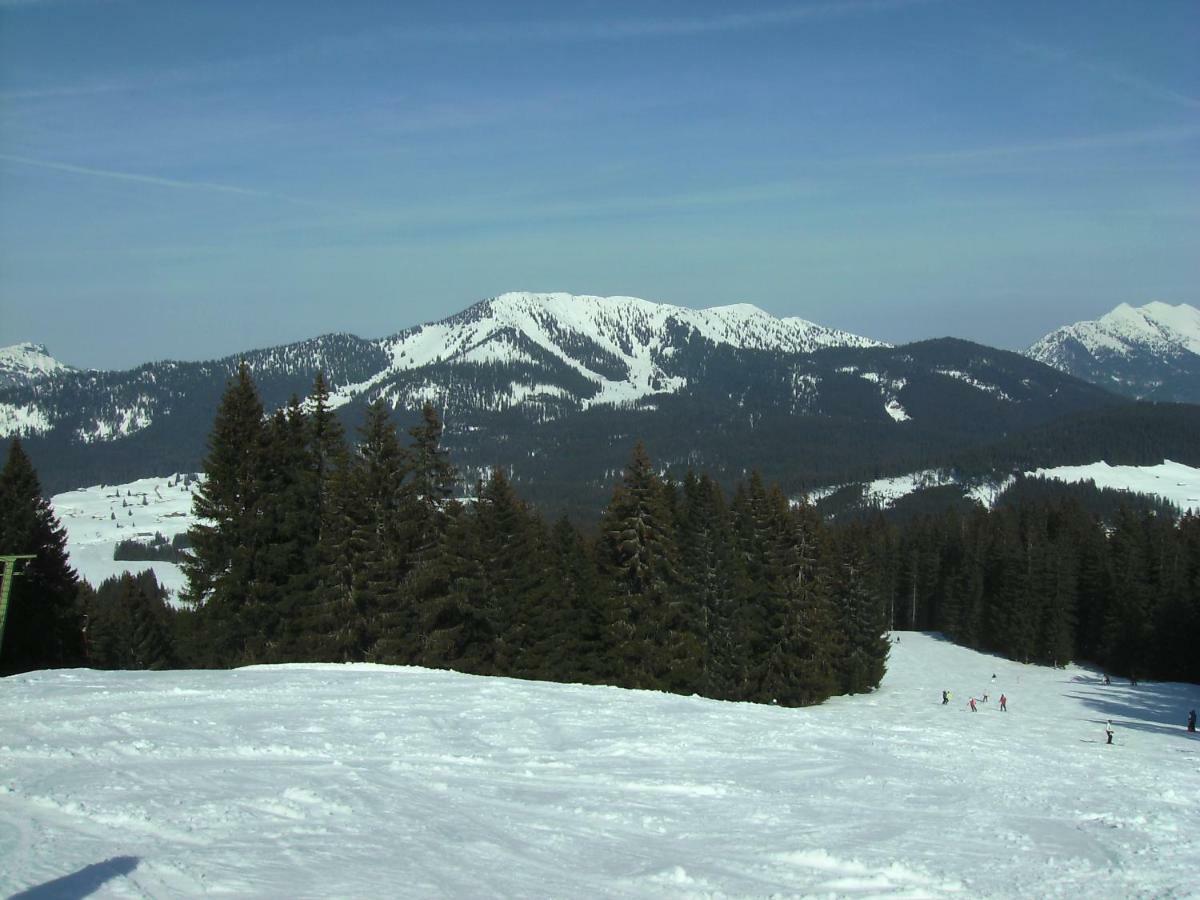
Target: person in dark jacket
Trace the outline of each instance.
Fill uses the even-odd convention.
[[[1197,715],[1194,709],[1189,712],[1187,724],[1187,731],[1194,733],[1196,730],[1196,723]]]

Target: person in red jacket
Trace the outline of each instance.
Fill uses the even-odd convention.
[[[969,705],[972,712],[977,712],[976,702],[975,698],[971,697],[969,701]]]
[[[1007,712],[1007,700],[1006,695],[1002,694],[999,701],[1000,707],[1001,712]]]

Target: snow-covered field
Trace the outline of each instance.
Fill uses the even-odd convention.
[[[0,680],[0,894],[26,890],[28,897],[97,896],[378,897],[1179,897],[1200,895],[1200,741],[1182,728],[1186,712],[1200,705],[1200,686],[1151,683],[1103,686],[1092,670],[1037,668],[980,655],[927,635],[903,632],[881,690],[802,711],[607,688],[514,681],[411,668],[311,665],[162,673],[45,671]],[[971,714],[965,701],[988,691],[992,697]],[[1104,722],[1113,719],[1115,745],[1104,744]],[[1010,699],[1007,714],[997,708],[1001,691]]]
[[[1030,475],[1071,483],[1091,481],[1099,488],[1109,488],[1147,494],[1164,498],[1184,511],[1191,510],[1200,513],[1200,469],[1166,460],[1159,465],[1142,467],[1122,465],[1109,466],[1105,461],[1082,466],[1064,466],[1033,471]]]
[[[1069,483],[1092,481],[1097,488],[1108,488],[1146,494],[1164,499],[1186,512],[1190,510],[1200,513],[1200,469],[1165,459],[1161,464],[1150,466],[1110,465],[1103,461],[1085,465],[1041,468],[1025,473],[1026,477],[1037,477]],[[899,476],[877,479],[863,485],[863,496],[865,501],[887,507],[916,490],[959,483],[950,472],[930,469]],[[991,507],[1014,480],[1010,477],[1002,482],[976,482],[966,485],[966,494],[985,507]],[[816,488],[808,493],[811,501],[816,502],[838,490],[841,485]]]
[[[169,540],[192,525],[192,493],[199,483],[185,484],[183,476],[145,478],[125,484],[93,486],[55,495],[51,499],[52,507],[67,531],[67,547],[71,564],[81,576],[95,586],[110,577],[129,571],[136,573],[149,569],[154,570],[159,583],[174,593],[186,584],[179,565],[157,561],[115,561],[112,556],[119,541],[131,539],[148,544],[158,532]]]

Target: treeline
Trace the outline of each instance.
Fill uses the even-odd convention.
[[[96,589],[77,585],[66,559],[64,533],[42,496],[28,458],[15,440],[0,479],[3,551],[38,554],[15,584],[0,664],[5,672],[77,664],[122,668],[213,667],[288,661],[369,661],[451,668],[467,672],[667,690],[730,699],[800,705],[877,686],[885,668],[887,628],[939,630],[959,643],[1038,664],[1087,659],[1125,676],[1200,681],[1200,521],[1162,507],[1088,507],[1030,478],[992,510],[958,506],[890,521],[878,516],[830,524],[754,473],[728,493],[706,474],[664,479],[638,444],[595,528],[583,530],[565,518],[550,523],[518,496],[504,469],[494,469],[465,492],[442,444],[442,423],[429,405],[403,441],[384,401],[371,404],[353,442],[331,412],[324,380],[318,377],[311,397],[268,416],[246,366],[241,367],[216,410],[190,542],[184,609],[171,609],[150,575],[110,580]]]
[[[185,551],[190,547],[190,539],[186,533],[180,533],[169,539],[157,531],[151,541],[140,541],[136,539],[127,539],[119,541],[114,550],[113,560],[118,561],[162,561],[176,563],[182,563],[186,557]]]
[[[794,509],[782,492],[753,475],[729,501],[713,479],[693,474],[680,484],[663,481],[639,444],[594,533],[586,535],[564,518],[551,525],[517,496],[502,468],[479,480],[467,500],[441,443],[441,423],[430,405],[402,444],[385,402],[370,405],[353,447],[328,407],[328,391],[319,376],[310,398],[267,417],[247,368],[243,366],[225,394],[214,421],[202,488],[197,492],[185,597],[191,609],[177,618],[175,655],[188,665],[219,666],[292,661],[360,661],[445,667],[474,673],[617,685],[790,705],[814,704],[834,694],[871,690],[882,677],[887,650],[883,611],[869,578],[866,547],[853,530],[832,536],[809,508]]]
[[[1120,507],[1109,519],[1094,515],[1069,493],[1054,500],[1011,499],[989,512],[979,507],[965,514],[956,509],[914,519],[890,531],[886,582],[892,619],[896,627],[937,630],[959,643],[1022,661],[1061,666],[1070,660],[1088,660],[1125,677],[1200,682],[1200,518],[1190,514],[1177,519],[1165,509]]]

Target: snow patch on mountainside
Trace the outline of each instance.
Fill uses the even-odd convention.
[[[995,395],[999,399],[1012,402],[1012,398],[996,385],[981,381],[970,374],[956,369],[938,368],[933,371],[939,374],[961,381],[983,392]]]
[[[560,398],[568,396],[567,392],[557,385],[545,384],[528,384],[512,383],[508,389],[509,405],[516,406],[531,400],[546,400],[552,398]]]
[[[132,435],[150,426],[153,420],[148,408],[143,405],[115,411],[109,418],[99,422],[90,429],[78,429],[76,433],[78,438],[85,443],[103,442]]]
[[[53,425],[43,410],[31,404],[20,406],[0,402],[0,435],[7,437],[26,437],[47,433]]]
[[[1152,466],[1110,465],[1102,461],[1080,466],[1064,466],[1038,469],[1024,473],[1025,477],[1050,479],[1068,483],[1093,482],[1097,488],[1125,491],[1159,497],[1177,506],[1184,512],[1191,510],[1200,513],[1200,469],[1167,460],[1160,464]],[[976,480],[962,482],[951,473],[942,470],[928,469],[899,476],[877,479],[863,484],[863,501],[868,504],[889,507],[902,498],[919,490],[947,485],[962,484],[965,496],[990,509],[999,497],[1015,480],[1013,475],[1001,480]],[[841,484],[815,488],[807,493],[808,502],[816,503],[848,485]]]
[[[894,421],[899,422],[910,421],[911,417],[897,399],[891,399],[885,405],[885,411]]]

